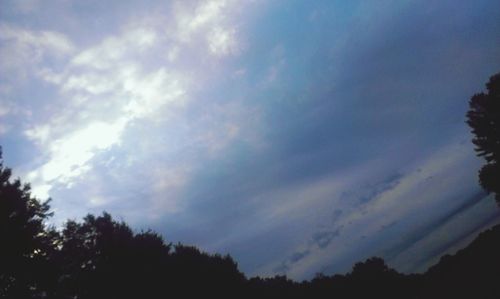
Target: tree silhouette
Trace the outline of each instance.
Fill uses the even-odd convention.
[[[166,244],[161,236],[149,230],[136,233],[124,222],[114,221],[110,214],[104,213],[100,216],[88,215],[80,222],[68,220],[60,232],[47,227],[44,222],[50,215],[48,202],[41,203],[31,196],[28,185],[22,185],[19,180],[11,180],[11,170],[2,166],[4,162],[0,160],[0,298],[19,299],[61,299],[204,298],[344,298],[348,299],[367,298],[476,298],[495,299],[500,298],[500,254],[500,224],[483,233],[466,248],[451,256],[446,256],[424,274],[402,274],[389,267],[383,259],[374,257],[355,264],[350,273],[330,276],[320,274],[310,281],[296,282],[283,275],[267,278],[255,277],[248,279],[238,269],[237,263],[228,255],[208,254],[192,246]]]
[[[98,217],[91,215],[86,216],[83,223],[78,223],[74,221],[68,221],[62,233],[61,259],[59,263],[61,267],[61,278],[60,289],[61,295],[69,297],[74,296],[81,298],[113,298],[113,295],[119,294],[130,285],[126,280],[129,273],[132,253],[133,234],[131,230],[126,224],[113,221],[109,214],[105,213]]]
[[[63,229],[60,256],[57,262],[60,266],[60,274],[58,292],[58,296],[62,298],[152,298],[164,292],[165,281],[171,268],[169,255],[170,245],[166,245],[160,236],[150,231],[134,234],[127,224],[113,220],[110,214],[104,212],[102,216],[87,215],[82,223],[74,221],[68,221]]]
[[[474,95],[469,102],[470,109],[467,113],[467,124],[472,128],[472,132],[475,136],[472,141],[476,146],[475,150],[479,156],[484,157],[486,163],[479,172],[479,178],[481,186],[487,191],[494,193],[497,203],[500,204],[500,73],[492,76],[486,85],[488,92]]]
[[[54,282],[50,280],[50,260],[54,252],[58,237],[57,231],[45,228],[44,221],[53,214],[49,212],[48,201],[41,203],[30,195],[30,185],[22,184],[19,179],[11,180],[12,171],[8,168],[4,167],[0,149],[0,281],[0,298],[32,298],[47,292],[47,288]]]

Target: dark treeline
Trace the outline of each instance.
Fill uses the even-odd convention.
[[[196,248],[180,244],[174,245],[167,243],[157,233],[150,231],[134,233],[126,223],[113,220],[107,212],[100,216],[87,215],[82,222],[68,221],[61,230],[56,230],[43,224],[51,215],[48,203],[41,203],[32,197],[28,186],[17,180],[11,180],[11,170],[4,167],[0,156],[0,297],[16,299],[35,298],[121,299],[136,298],[347,298],[500,298],[500,225],[481,234],[473,243],[453,256],[446,256],[436,265],[423,274],[401,274],[388,267],[382,259],[374,258],[355,264],[351,272],[345,275],[318,275],[311,281],[295,282],[284,276],[269,278],[248,278],[238,270],[237,264],[230,256],[212,255],[202,252]]]

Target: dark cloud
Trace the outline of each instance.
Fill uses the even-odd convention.
[[[383,255],[386,258],[390,260],[412,246],[425,238],[445,224],[456,216],[467,211],[475,205],[477,205],[486,195],[483,190],[471,197],[461,205],[455,207],[440,217],[435,219],[424,226],[418,229],[413,230],[412,232],[402,238],[398,244],[384,252]]]
[[[373,183],[371,182],[367,184],[361,185],[356,189],[346,191],[342,193],[343,200],[352,201],[357,201],[361,204],[365,204],[375,199],[380,195],[392,189],[398,185],[400,181],[405,175],[397,173],[396,174],[392,174],[380,181]]]
[[[338,222],[338,221],[342,215],[343,213],[343,211],[339,209],[335,209],[333,213],[332,214],[331,223],[332,225]]]
[[[295,252],[292,254],[284,261],[277,266],[272,269],[273,273],[280,274],[286,274],[291,268],[294,264],[299,262],[311,254],[310,250],[306,249],[307,250],[299,251]]]
[[[298,252],[295,253],[290,257],[290,261],[291,263],[295,263],[301,260],[305,257],[311,253],[307,250],[306,251]]]
[[[338,230],[330,231],[318,232],[313,235],[312,239],[313,241],[318,247],[323,249],[323,248],[327,247],[334,238],[340,235],[340,229],[336,229]]]
[[[490,218],[485,219],[478,224],[463,231],[460,231],[460,235],[447,242],[440,244],[424,255],[416,257],[413,262],[413,266],[408,268],[408,272],[418,272],[423,270],[425,271],[429,265],[429,261],[436,261],[445,254],[451,254],[450,249],[457,244],[464,245],[463,242],[465,240],[469,240],[476,237],[478,232],[492,226],[498,222],[498,218],[500,213],[495,213],[489,217]],[[421,266],[424,265],[424,268]]]

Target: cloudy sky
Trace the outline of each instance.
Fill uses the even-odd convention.
[[[218,0],[194,1],[0,0],[0,139],[6,164],[14,169],[15,175],[32,184],[34,194],[41,199],[52,198],[55,225],[105,210],[138,230],[151,228],[163,234],[168,241],[192,244],[210,252],[230,253],[247,275],[286,274],[295,279],[309,278],[316,273],[344,273],[354,262],[375,255],[385,258],[390,266],[405,272],[423,271],[441,255],[465,246],[478,232],[500,221],[494,200],[482,192],[475,177],[483,161],[475,157],[465,117],[470,96],[483,90],[489,77],[500,70],[500,2],[495,0],[391,1],[310,1]]]

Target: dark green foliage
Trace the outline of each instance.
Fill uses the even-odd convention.
[[[489,192],[495,193],[497,202],[500,204],[500,73],[491,77],[489,81],[486,85],[488,92],[474,95],[469,102],[470,108],[467,114],[467,123],[472,128],[472,132],[475,136],[472,141],[476,145],[476,149],[478,156],[484,157],[487,163],[479,172],[480,185]]]

